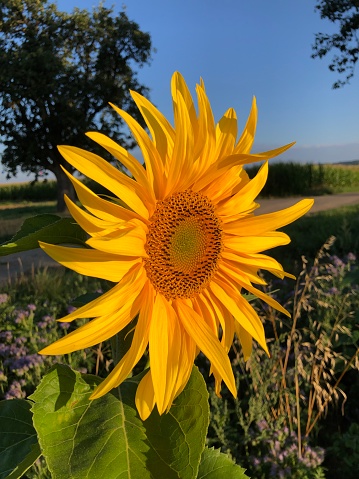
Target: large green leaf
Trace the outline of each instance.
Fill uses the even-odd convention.
[[[175,479],[179,478],[188,479],[197,478],[198,467],[204,446],[208,428],[209,418],[208,391],[202,375],[195,366],[184,390],[176,400],[168,413],[160,416],[156,409],[144,423],[147,437],[151,447],[147,454],[148,458],[148,467],[153,471],[157,471],[157,478]]]
[[[213,448],[208,448],[206,447],[203,452],[198,474],[197,479],[222,479],[226,478],[235,479],[249,479],[249,476],[245,475],[245,470],[233,462],[228,456]]]
[[[40,451],[36,436],[36,432],[32,424],[31,404],[27,401],[22,399],[0,401],[0,479],[10,478],[13,479],[20,478],[23,474],[35,461],[40,455]]]
[[[108,394],[98,400],[90,401],[89,397],[98,381],[93,376],[83,376],[64,365],[56,365],[44,378],[31,398],[35,403],[33,407],[34,425],[38,433],[40,446],[54,479],[96,479],[102,477],[109,479],[139,478],[146,479],[152,477],[146,469],[146,455],[149,447],[146,443],[143,426],[136,414],[127,385],[123,388],[122,401],[118,400],[113,394]]]
[[[86,234],[78,224],[76,224],[72,218],[62,218],[56,215],[45,214],[29,218],[25,220],[21,228],[12,239],[0,246],[0,256],[11,254],[38,248],[38,241],[42,241],[54,244],[68,243],[75,244],[84,244],[87,238]]]
[[[96,376],[82,375],[63,365],[56,365],[44,378],[31,398],[35,402],[33,408],[34,424],[37,431],[42,452],[54,479],[97,479],[101,477],[108,479],[118,479],[195,478],[203,447],[208,418],[207,394],[199,376],[199,372],[195,369],[187,387],[177,399],[176,404],[167,416],[159,418],[155,411],[145,423],[140,420],[134,404],[134,399],[139,377],[128,379],[116,390],[116,394],[107,394],[98,400],[90,401],[89,397],[99,380]]]

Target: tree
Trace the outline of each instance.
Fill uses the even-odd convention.
[[[83,133],[87,131],[100,129],[103,133],[114,136],[127,148],[133,146],[130,136],[124,132],[120,118],[108,105],[109,101],[126,110],[141,122],[140,115],[128,92],[131,88],[146,95],[149,90],[139,83],[134,68],[142,66],[150,61],[151,45],[150,34],[140,31],[138,24],[129,20],[125,12],[115,16],[113,9],[106,8],[101,4],[91,12],[75,8],[72,13],[58,11],[56,5],[44,0],[1,0],[0,5],[0,135],[5,146],[1,161],[9,177],[15,175],[18,169],[35,174],[36,180],[42,171],[50,171],[55,175],[58,185],[58,211],[65,209],[63,197],[65,191],[73,197],[73,189],[61,166],[72,172],[71,168],[58,152],[57,144],[69,144],[89,149],[93,146]]]
[[[338,88],[347,84],[354,74],[355,65],[358,60],[359,54],[359,40],[357,33],[359,26],[359,0],[319,0],[315,8],[320,12],[321,19],[327,19],[334,23],[339,23],[339,33],[330,34],[318,33],[315,37],[315,43],[313,47],[313,58],[321,58],[328,54],[332,50],[339,52],[334,54],[333,59],[329,66],[330,71],[345,75],[345,79],[336,81],[333,85],[333,88]]]

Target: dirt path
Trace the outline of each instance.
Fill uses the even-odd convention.
[[[41,250],[32,250],[21,253],[0,257],[0,285],[10,281],[14,281],[26,272],[42,267],[60,266],[50,258]],[[357,193],[347,193],[336,195],[327,195],[315,197],[315,203],[309,214],[355,204],[359,204],[359,192]],[[275,211],[291,206],[302,198],[287,198],[265,199],[260,201],[261,207],[257,210],[259,214],[269,213]]]

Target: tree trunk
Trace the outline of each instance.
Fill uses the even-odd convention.
[[[70,180],[61,168],[59,168],[52,172],[55,174],[57,182],[57,212],[62,213],[68,211],[64,198],[65,193],[73,202],[76,198],[74,188]]]

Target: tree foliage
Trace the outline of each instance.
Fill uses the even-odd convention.
[[[344,80],[339,79],[333,84],[333,88],[338,88],[348,83],[354,74],[355,66],[359,56],[359,39],[357,34],[359,27],[359,0],[321,0],[317,2],[316,8],[319,12],[322,19],[327,19],[339,26],[339,32],[331,35],[323,33],[316,34],[312,58],[322,58],[332,51],[335,52],[332,60],[329,66],[330,70],[344,76]]]
[[[60,166],[72,171],[56,149],[58,144],[69,144],[91,149],[84,132],[96,129],[112,136],[126,147],[131,147],[131,138],[123,131],[121,119],[108,105],[109,100],[140,120],[140,115],[130,97],[129,90],[133,89],[146,95],[149,90],[138,82],[135,69],[150,61],[151,47],[150,35],[141,31],[138,24],[130,20],[124,11],[116,16],[112,8],[106,8],[101,4],[91,12],[75,8],[72,13],[62,12],[46,0],[1,0],[0,5],[0,132],[5,148],[1,160],[9,176],[15,175],[18,170],[34,173],[37,179],[40,171],[51,171],[57,178],[59,187],[58,206],[60,210],[65,206],[62,200],[63,192],[71,191],[69,181]]]

